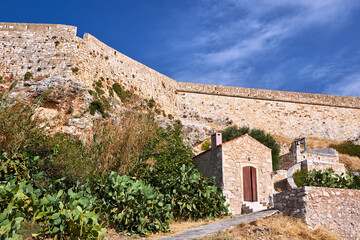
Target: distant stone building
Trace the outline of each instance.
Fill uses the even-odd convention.
[[[273,192],[272,167],[272,160],[271,149],[262,144],[247,134],[243,135],[228,142],[222,143],[222,137],[221,133],[216,133],[211,136],[211,149],[201,153],[194,157],[194,161],[196,168],[200,170],[206,177],[215,177],[217,184],[222,187],[224,196],[225,194],[227,201],[230,206],[230,211],[234,214],[241,214],[243,203],[250,202],[268,203],[272,196]]]
[[[306,148],[305,138],[297,140],[292,143],[289,152],[281,157],[281,160],[279,165],[281,169],[287,170],[297,164],[301,165],[301,169],[304,170],[310,171],[314,169],[319,170],[333,169],[337,174],[345,173],[345,168],[343,163],[339,163],[339,158],[338,153],[335,149],[329,148],[331,149],[312,149],[310,150]]]

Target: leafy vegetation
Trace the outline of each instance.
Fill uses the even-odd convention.
[[[1,239],[20,239],[24,236],[31,236],[38,239],[50,238],[61,239],[99,239],[104,237],[106,233],[104,226],[110,226],[120,231],[145,235],[151,232],[169,231],[169,219],[196,219],[227,214],[227,209],[221,189],[214,184],[214,180],[205,178],[192,167],[192,150],[181,138],[181,121],[175,121],[172,126],[165,128],[158,127],[152,114],[125,112],[113,119],[100,119],[95,121],[91,136],[84,141],[58,133],[51,136],[45,134],[46,125],[36,118],[36,109],[51,90],[29,104],[16,102],[16,98],[9,98],[9,92],[15,87],[14,83],[8,91],[0,93],[0,209],[0,231]]]
[[[72,72],[75,73],[79,71],[79,69],[76,65],[73,69],[72,67]]]
[[[359,157],[360,159],[360,145],[357,145],[350,142],[343,142],[345,143],[335,144],[330,145],[330,147],[336,149],[339,153],[346,154],[352,156]]]
[[[206,140],[203,144],[202,142],[201,149],[203,151],[204,151],[208,150],[211,146],[211,142]]]
[[[55,47],[56,47],[61,43],[59,41],[55,41]]]
[[[165,129],[160,127],[155,134],[149,141],[144,149],[141,153],[140,158],[141,162],[135,170],[135,175],[156,186],[160,185],[163,180],[176,177],[180,175],[180,169],[182,165],[193,167],[192,159],[193,155],[192,148],[186,144],[184,142],[181,136],[182,124],[179,122],[174,122],[173,126],[169,126]]]
[[[154,108],[156,104],[154,99],[152,97],[149,101],[148,99],[147,106],[150,108]]]
[[[113,87],[114,92],[115,92],[122,102],[124,102],[133,95],[130,93],[132,92],[128,91],[123,90],[123,89],[119,83],[114,83],[112,87]]]
[[[124,232],[147,234],[150,232],[167,231],[169,228],[169,224],[168,219],[172,218],[170,212],[171,208],[170,204],[166,204],[164,200],[164,196],[151,186],[141,181],[134,181],[128,176],[120,176],[113,172],[112,172],[103,184],[99,184],[98,186],[101,199],[101,207],[111,225]]]
[[[104,118],[108,115],[105,113],[105,109],[102,102],[99,100],[95,100],[91,102],[89,107],[90,111],[90,114],[93,115],[94,115],[96,111],[100,112]]]
[[[174,178],[170,178],[163,180],[159,188],[162,193],[166,196],[166,202],[171,205],[171,212],[176,220],[195,220],[208,217],[212,218],[229,214],[228,213],[228,208],[225,204],[225,198],[222,194],[221,188],[215,185],[214,179],[207,179],[202,176],[199,171],[191,167],[186,167],[184,164],[180,169],[180,174]]]
[[[346,174],[339,175],[334,173],[333,169],[328,169],[324,171],[318,170],[313,170],[308,172],[304,171],[297,171],[293,174],[295,183],[300,187],[305,186],[324,187],[337,188],[360,189],[360,179],[350,174],[346,170]]]
[[[24,80],[26,81],[31,79],[33,76],[33,74],[29,72],[26,72],[24,76]]]
[[[260,129],[251,129],[247,127],[243,127],[239,128],[232,126],[233,127],[229,127],[222,131],[222,134],[223,142],[229,141],[247,133],[248,134],[255,139],[271,149],[272,151],[272,155],[273,169],[274,171],[279,169],[280,153],[280,147],[277,143],[273,136]]]

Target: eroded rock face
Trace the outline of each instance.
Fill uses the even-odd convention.
[[[80,114],[84,112],[89,105],[92,100],[91,96],[88,92],[84,84],[80,82],[75,81],[70,78],[65,78],[61,76],[53,76],[55,77],[46,78],[33,84],[30,88],[33,93],[38,97],[48,90],[53,90],[53,92],[44,99],[43,106],[47,108],[55,109],[66,114]]]

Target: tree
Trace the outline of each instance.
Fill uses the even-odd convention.
[[[222,131],[222,134],[223,142],[226,142],[236,138],[247,133],[252,137],[263,144],[268,147],[272,150],[272,157],[273,169],[274,171],[279,169],[280,151],[280,147],[275,140],[270,134],[265,132],[264,130],[258,129],[251,129],[247,127],[243,127],[239,128],[238,128],[234,126],[227,128]]]

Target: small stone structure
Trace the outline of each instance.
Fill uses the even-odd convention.
[[[272,160],[271,149],[262,144],[247,134],[222,144],[222,137],[219,132],[211,136],[211,149],[200,154],[194,157],[194,161],[196,168],[200,170],[206,177],[215,177],[217,184],[222,187],[224,195],[226,196],[227,202],[230,206],[230,211],[234,214],[240,214],[244,201],[267,203],[272,196],[273,192],[272,167]]]
[[[345,173],[345,169],[344,164],[339,163],[339,159],[338,152],[332,148],[328,149],[306,149],[306,145],[305,138],[294,141],[291,145],[291,147],[288,153],[282,156],[279,165],[281,169],[287,170],[297,163],[301,163],[301,169],[304,170],[310,171],[314,169],[319,170],[333,169],[337,174]],[[305,146],[302,149],[301,145]]]
[[[342,239],[360,239],[360,190],[341,189],[317,187],[303,187],[294,189],[281,192],[274,195],[275,208],[294,216],[303,219],[307,225],[313,228],[323,227],[336,234]]]

